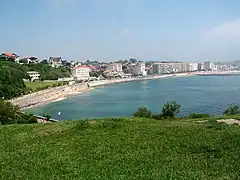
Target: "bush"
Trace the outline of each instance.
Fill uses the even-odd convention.
[[[174,118],[176,114],[180,112],[180,109],[181,105],[177,104],[176,101],[170,101],[172,102],[167,102],[162,109],[162,116],[165,118]]]
[[[31,114],[23,113],[19,111],[19,107],[11,104],[10,102],[2,100],[0,100],[0,122],[2,125],[11,124],[20,124],[35,123],[37,122],[36,118]]]
[[[198,113],[193,113],[188,116],[186,117],[189,118],[194,119],[203,118],[207,118],[211,116],[208,114],[206,114],[202,113],[204,114]]]
[[[233,115],[240,114],[240,106],[238,105],[232,105],[224,111],[223,115]]]
[[[163,120],[165,118],[161,115],[163,114],[159,114],[155,115],[152,115],[152,118],[158,120]]]
[[[150,110],[149,110],[145,107],[141,107],[134,113],[133,114],[134,117],[151,118],[151,114],[152,114]]]

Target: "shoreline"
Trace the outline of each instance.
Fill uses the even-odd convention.
[[[40,91],[10,100],[9,101],[15,105],[19,106],[21,110],[42,106],[51,103],[60,101],[65,99],[69,96],[78,94],[91,90],[96,87],[101,86],[115,84],[120,83],[124,83],[138,81],[144,81],[148,80],[161,79],[175,77],[182,77],[191,76],[198,75],[196,76],[209,75],[227,75],[232,74],[234,75],[239,74],[240,76],[240,71],[234,72],[230,72],[227,71],[223,72],[194,72],[188,73],[170,74],[142,77],[134,77],[130,78],[114,79],[108,80],[94,81],[88,82],[89,86],[89,88],[87,84],[88,83],[83,83],[71,85],[66,85],[58,87],[51,88]]]
[[[166,78],[175,77],[190,76],[194,74],[184,73],[180,73],[182,74],[159,75],[159,76],[137,77],[132,78],[116,79],[109,80],[95,81],[88,82],[89,86],[88,88],[87,83],[83,83],[71,85],[67,85],[58,87],[51,88],[36,92],[26,95],[10,100],[9,101],[15,105],[19,106],[21,110],[42,106],[47,104],[60,101],[65,99],[69,96],[78,94],[94,89],[95,87],[107,85],[137,81],[144,81],[149,80]]]

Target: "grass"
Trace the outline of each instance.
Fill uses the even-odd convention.
[[[50,82],[41,82],[43,81],[37,82],[38,81],[34,82],[25,82],[26,87],[32,92],[34,92],[46,89],[50,87],[54,87],[59,86],[63,84],[64,83],[56,81]]]
[[[238,179],[240,166],[240,131],[239,126],[220,124],[213,120],[202,123],[198,123],[193,120],[187,120],[159,121],[147,119],[130,119],[121,119],[82,121],[71,121],[49,124],[16,125],[0,126],[0,179],[62,179],[107,179],[111,180],[132,179],[167,179],[165,180],[174,179],[209,179],[213,180],[230,179]]]

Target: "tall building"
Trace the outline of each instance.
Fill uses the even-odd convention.
[[[165,74],[176,73],[180,73],[187,72],[188,71],[188,67],[187,63],[183,63],[181,62],[177,63],[173,62],[174,63],[170,62],[172,63],[154,63],[153,66],[153,74]]]
[[[212,71],[210,70],[214,69],[214,63],[209,61],[206,61],[204,64],[204,70],[207,71]]]
[[[140,62],[136,64],[133,64],[129,65],[129,74],[130,72],[133,76],[137,76],[140,75],[145,76],[147,75],[145,63]]]
[[[111,63],[113,64],[109,64],[107,67],[107,70],[117,71],[118,72],[122,72],[122,64],[120,63]]]
[[[202,63],[198,63],[198,71],[203,71],[204,69],[204,64]]]
[[[72,70],[71,70],[73,78],[77,80],[86,80],[90,78],[90,74],[89,74],[91,69],[89,68],[91,67],[81,65],[79,66],[75,66],[77,67],[72,68]]]

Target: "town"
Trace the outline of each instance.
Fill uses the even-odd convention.
[[[117,78],[142,77],[158,75],[169,74],[181,73],[194,72],[210,72],[239,71],[239,66],[235,64],[231,63],[226,64],[224,63],[215,63],[210,61],[202,62],[182,62],[152,61],[148,61],[144,62],[131,58],[128,60],[118,60],[120,61],[105,63],[107,62],[90,61],[88,60],[84,62],[69,61],[65,60],[60,57],[49,57],[49,59],[45,59],[41,60],[34,56],[26,57],[22,57],[14,53],[3,52],[0,56],[0,61],[11,61],[20,64],[36,64],[40,63],[47,64],[54,68],[65,67],[69,69],[71,73],[71,77],[59,78],[60,81],[80,81],[99,80]],[[31,81],[35,81],[40,80],[41,73],[34,71],[29,71],[27,72],[31,79]]]

